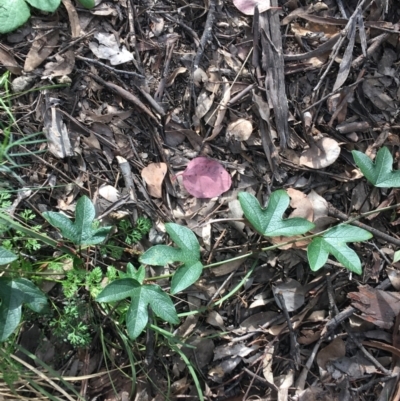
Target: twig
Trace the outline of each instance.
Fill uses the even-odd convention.
[[[387,40],[391,34],[391,33],[386,32],[382,34],[373,39],[372,43],[368,48],[366,53],[366,57],[363,55],[361,55],[354,60],[353,61],[351,65],[355,69],[359,68],[366,58],[370,58],[381,46],[381,44]]]
[[[280,391],[279,390],[277,386],[275,384],[271,383],[265,379],[254,373],[248,369],[244,367],[243,370],[253,378],[259,381],[268,387],[272,390],[276,392]]]
[[[121,87],[110,82],[104,80],[98,76],[91,73],[88,73],[89,76],[106,88],[112,92],[120,96],[129,102],[137,106],[141,111],[145,113],[155,121],[159,123],[157,118],[153,114],[135,95]]]
[[[198,68],[203,54],[205,49],[206,43],[211,36],[211,34],[215,18],[216,6],[216,0],[210,0],[210,5],[207,17],[202,36],[200,40],[200,44],[198,49],[194,58],[193,65],[192,76],[194,71]]]
[[[286,307],[285,300],[281,292],[278,292],[276,295],[279,301],[280,307],[286,320],[289,332],[290,340],[290,354],[293,359],[293,362],[297,371],[301,362],[300,357],[299,349],[299,345],[296,338],[291,320],[288,311]]]
[[[174,18],[170,15],[167,13],[165,13],[164,16],[169,20],[177,24],[189,33],[189,35],[191,35],[194,40],[197,49],[200,45],[200,40],[196,32],[191,28],[181,21]]]
[[[122,74],[131,75],[141,79],[145,79],[145,76],[132,71],[120,70],[113,67],[107,65],[97,60],[88,58],[81,56],[77,55],[76,58],[82,61],[83,61],[97,65],[107,69],[113,72],[118,74]]]

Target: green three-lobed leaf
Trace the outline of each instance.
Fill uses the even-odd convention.
[[[202,272],[203,266],[200,260],[200,246],[194,233],[189,228],[173,223],[166,223],[165,227],[172,240],[178,245],[178,248],[162,245],[156,245],[147,250],[139,259],[141,263],[158,266],[164,266],[170,263],[179,262],[183,263],[177,270],[174,275],[171,282],[171,293],[175,294],[183,290],[193,284],[200,276]]]
[[[1,301],[0,310],[0,342],[6,340],[18,326],[21,318],[21,308],[24,303],[31,309],[36,312],[42,312],[47,304],[47,300],[45,296],[33,283],[28,280],[23,278],[16,279],[4,278],[0,278],[0,297]]]
[[[358,151],[352,151],[352,154],[357,165],[367,180],[377,187],[400,187],[400,171],[393,171],[393,158],[388,148],[382,147],[377,153],[376,158],[374,163],[367,155]]]
[[[308,245],[307,252],[309,262],[311,270],[316,271],[323,267],[327,261],[330,253],[344,266],[349,270],[357,274],[362,274],[362,269],[361,262],[356,252],[347,246],[347,242],[359,242],[368,240],[372,237],[371,233],[363,229],[349,225],[342,224],[332,228],[320,237],[315,237],[312,242]]]
[[[14,253],[2,247],[0,247],[0,265],[4,265],[8,264],[12,262],[18,258]]]
[[[147,324],[148,320],[148,306],[150,306],[155,315],[172,324],[178,324],[179,320],[175,308],[171,299],[158,285],[150,284],[142,285],[136,280],[132,278],[124,278],[115,281],[106,286],[96,299],[99,302],[115,302],[129,297],[131,301],[126,317],[126,322],[128,333],[131,339],[137,338],[141,333]]]
[[[59,6],[62,0],[0,0],[0,33],[7,33],[16,29],[27,21],[30,16],[30,10],[27,4],[28,3],[32,6],[40,10],[48,12],[54,12]]]
[[[282,217],[289,205],[290,201],[289,195],[283,189],[272,192],[267,208],[263,209],[256,198],[248,192],[242,192],[238,195],[241,206],[245,216],[252,225],[256,231],[265,236],[273,237],[276,236],[293,236],[303,234],[315,227],[314,224],[303,218],[295,218],[283,219]]]
[[[92,203],[88,197],[82,196],[77,202],[75,214],[75,222],[71,221],[67,216],[57,212],[47,212],[43,213],[43,217],[53,226],[60,229],[64,237],[68,239],[77,245],[94,245],[103,242],[106,238],[112,227],[103,227],[95,229],[93,226],[95,215],[95,209]]]

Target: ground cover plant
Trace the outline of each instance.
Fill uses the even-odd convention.
[[[248,1],[136,2],[85,2],[86,9],[72,0],[58,2],[14,1],[3,5],[1,31],[0,70],[0,398],[61,400],[184,399],[221,401],[235,399],[349,399],[378,400],[396,399],[395,355],[398,308],[399,218],[398,63],[397,24],[399,11],[390,0],[380,7],[377,1],[273,2],[267,4]]]

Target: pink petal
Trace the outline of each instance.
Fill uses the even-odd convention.
[[[218,196],[227,191],[231,186],[231,177],[221,164],[214,160],[203,157],[199,157],[190,161],[186,169],[183,173],[183,185],[190,194],[197,198],[210,198]]]

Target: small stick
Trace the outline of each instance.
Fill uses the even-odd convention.
[[[202,36],[200,40],[200,44],[197,51],[194,59],[193,66],[192,74],[198,68],[203,54],[205,49],[206,43],[211,36],[213,25],[215,19],[216,5],[216,0],[210,0],[210,4],[208,13]]]
[[[287,309],[286,306],[284,298],[281,292],[278,292],[276,295],[279,301],[280,306],[282,310],[284,316],[287,322],[288,330],[289,330],[290,342],[290,353],[293,359],[293,360],[296,370],[298,370],[300,363],[301,363],[299,351],[299,345],[296,339],[296,338],[291,320]]]
[[[145,79],[145,76],[142,75],[132,71],[120,70],[105,64],[97,60],[77,55],[76,59],[97,65],[107,69],[115,73],[120,74],[132,75],[133,76],[141,79]]]
[[[400,246],[400,240],[393,237],[374,228],[363,223],[356,221],[354,221],[350,223],[350,224],[366,230],[370,232],[375,236],[386,241],[391,243],[397,246]],[[350,220],[349,219],[349,217],[344,213],[335,208],[333,205],[329,204],[328,211],[328,215],[334,217],[338,218],[344,221]]]

